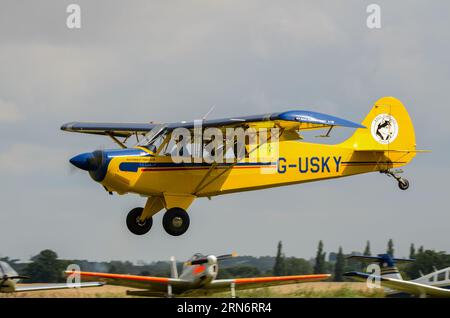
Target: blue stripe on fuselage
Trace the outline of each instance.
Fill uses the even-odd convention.
[[[127,172],[137,172],[139,168],[161,168],[182,167],[209,167],[212,165],[209,163],[162,163],[128,162],[124,162],[119,165],[119,170]],[[250,163],[236,163],[238,164],[230,163],[223,163],[218,165],[218,167],[224,167],[222,166],[228,167],[232,165],[239,166],[267,166],[276,165],[276,163],[266,162],[254,162]]]

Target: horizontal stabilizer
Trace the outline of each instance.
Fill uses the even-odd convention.
[[[354,259],[362,261],[375,262],[379,263],[384,262],[388,263],[390,265],[389,263],[394,263],[392,264],[399,263],[403,263],[416,261],[414,259],[398,258],[393,258],[388,254],[380,254],[377,256],[353,255],[349,256],[348,255],[347,259]]]

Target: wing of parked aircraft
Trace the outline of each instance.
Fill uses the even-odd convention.
[[[69,285],[65,283],[57,284],[33,285],[25,286],[16,286],[14,290],[14,292],[27,292],[31,291],[52,290],[63,289],[80,288],[95,287],[99,287],[104,285],[104,283],[96,282],[87,282],[85,283],[81,283],[77,284]]]
[[[191,282],[176,278],[158,277],[144,276],[121,274],[102,273],[92,272],[76,272],[77,276],[79,274],[82,280],[93,280],[115,285],[148,290],[158,292],[166,292],[169,285],[176,292],[186,289],[189,289]],[[66,274],[73,274],[75,273],[67,270]]]
[[[215,280],[210,283],[207,288],[210,289],[229,289],[232,284],[234,284],[235,289],[243,290],[244,289],[249,289],[282,285],[301,283],[322,281],[327,279],[332,275],[328,274],[315,274],[313,275],[302,275],[286,276],[264,277],[246,278],[224,279]]]
[[[429,285],[421,284],[416,282],[410,281],[406,281],[398,279],[390,278],[386,278],[366,273],[358,272],[350,272],[345,274],[345,275],[361,281],[366,281],[369,277],[374,280],[378,280],[379,279],[381,286],[395,290],[408,293],[420,297],[426,296],[437,297],[450,297],[450,290]]]
[[[274,125],[271,126],[287,130],[304,130],[319,129],[329,127],[331,128],[336,126],[352,128],[365,128],[364,126],[341,118],[317,112],[298,110],[294,110],[284,112],[267,114],[206,120],[201,121],[203,128],[212,127],[240,127],[263,122]],[[112,136],[115,137],[123,137],[127,138],[133,135],[145,135],[153,129],[156,128],[170,131],[177,128],[194,129],[194,121],[189,122],[179,122],[162,124],[146,123],[107,123],[85,122],[73,122],[62,125],[61,130],[73,132]]]

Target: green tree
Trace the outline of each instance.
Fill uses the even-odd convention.
[[[221,269],[218,274],[218,279],[236,278],[239,277],[256,277],[261,276],[261,271],[256,268],[257,267],[240,265],[240,266],[229,267]]]
[[[392,257],[394,257],[394,244],[392,239],[389,239],[387,247],[387,254],[388,254]]]
[[[411,243],[410,250],[409,258],[411,259],[415,259],[416,255],[416,253],[414,243]]]
[[[51,250],[47,249],[42,251],[37,255],[32,258],[32,262],[25,267],[24,271],[26,275],[32,278],[27,282],[54,283],[66,281],[63,275],[64,267],[64,262],[58,260],[57,254]]]
[[[419,255],[420,254],[424,252],[424,247],[422,246],[420,246],[418,250]]]
[[[325,260],[326,254],[327,253],[323,252],[323,244],[322,240],[320,240],[318,246],[317,254],[316,255],[314,269],[314,273],[318,274],[326,272],[325,271]]]
[[[289,257],[290,258],[285,258],[284,262],[285,266],[285,270],[284,275],[293,275],[306,274],[310,274],[314,271],[313,270],[311,263],[306,260],[301,258]]]
[[[334,281],[339,282],[343,281],[343,277],[345,266],[345,260],[343,252],[342,247],[339,247],[339,250],[337,255],[336,262],[334,268]]]
[[[151,274],[148,270],[144,270],[140,272],[139,275],[142,276],[151,276]]]
[[[280,240],[277,247],[277,253],[273,269],[273,273],[274,275],[279,276],[284,275],[285,271],[284,256],[282,250],[282,243]]]
[[[118,273],[117,269],[115,265],[111,265],[108,271],[108,273],[116,274]]]
[[[440,269],[445,268],[450,266],[450,255],[448,255],[444,252],[438,252],[431,250],[426,250],[415,255],[415,261],[409,264],[408,265],[405,271],[410,278],[414,279],[419,277],[421,272],[425,274],[429,273],[434,272],[435,268]]]
[[[371,256],[370,242],[369,239],[366,243],[366,245],[365,249],[363,253],[364,256]]]

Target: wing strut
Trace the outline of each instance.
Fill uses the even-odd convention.
[[[108,136],[116,143],[122,148],[124,149],[128,147],[127,146],[113,135],[114,134],[108,133]]]
[[[205,188],[213,182],[219,178],[231,169],[243,159],[245,157],[238,159],[233,163],[216,176],[211,180],[205,184],[203,185],[202,185],[206,179],[205,177],[209,176],[212,171],[216,166],[217,168],[217,163],[213,164],[206,175],[201,181],[194,192],[194,195],[197,195],[199,191],[203,190]],[[270,135],[264,142],[259,144],[258,146],[251,150],[248,154],[249,155],[260,148],[262,146],[267,143],[272,139],[272,135]],[[278,135],[278,139],[283,133],[284,129],[280,129],[280,131]]]

